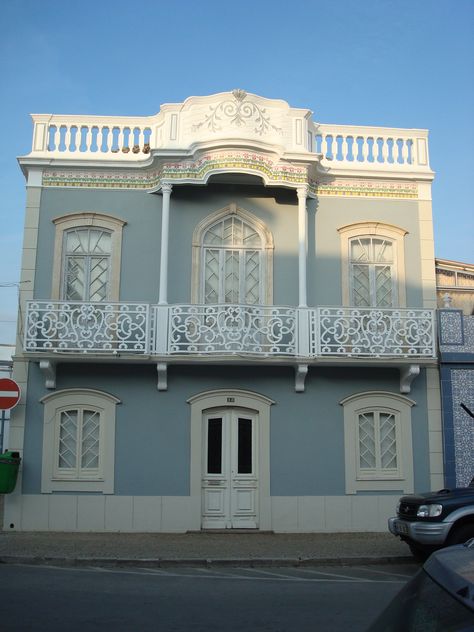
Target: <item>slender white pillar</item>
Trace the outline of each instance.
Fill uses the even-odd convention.
[[[159,292],[159,305],[167,305],[168,272],[168,260],[169,238],[169,220],[170,198],[172,189],[172,185],[168,183],[162,183],[161,189],[163,198],[162,201],[162,216],[161,239],[160,275]]]
[[[297,188],[298,206],[298,243],[299,265],[299,307],[307,307],[307,273],[306,269],[307,263],[307,215],[306,202],[308,194],[308,187],[306,186]]]

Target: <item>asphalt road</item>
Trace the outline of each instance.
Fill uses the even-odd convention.
[[[176,568],[171,569],[111,568],[65,568],[2,564],[0,568],[0,628],[4,632],[29,630],[55,632],[123,631],[194,632],[242,632],[246,631],[285,632],[325,631],[334,632],[363,631],[418,569],[417,565],[338,566],[310,568]]]

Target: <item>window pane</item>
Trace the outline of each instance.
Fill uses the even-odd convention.
[[[370,239],[355,239],[351,241],[351,261],[359,263],[369,262],[370,258]]]
[[[257,251],[244,251],[245,255],[245,295],[244,302],[247,304],[258,304],[260,296],[260,253]]]
[[[207,472],[210,474],[218,474],[222,473],[222,419],[220,418],[208,419],[208,441]]]
[[[92,254],[110,254],[111,250],[111,234],[100,230],[92,230],[91,228],[89,235],[89,248],[88,252]]]
[[[380,426],[380,441],[381,463],[382,469],[393,469],[397,468],[397,457],[396,434],[396,429],[395,416],[390,413],[385,413],[381,412],[379,420]]]
[[[360,469],[373,469],[376,467],[375,444],[375,431],[374,412],[369,412],[367,413],[359,414],[358,418],[359,428],[359,465]]]
[[[385,307],[389,308],[392,307],[392,289],[391,268],[388,266],[376,266],[375,271],[376,295],[376,306],[384,308]]]
[[[393,263],[393,247],[392,243],[386,240],[378,239],[374,239],[373,242],[374,258],[374,262],[381,263]]]
[[[109,258],[104,258],[90,257],[90,282],[87,300],[96,301],[104,301],[107,297],[107,289]]]
[[[226,303],[241,303],[239,293],[239,251],[230,250],[225,252],[225,256],[224,301]]]
[[[204,277],[204,301],[206,304],[211,303],[219,303],[219,250],[213,249],[205,249],[205,259],[204,266],[205,264]]]
[[[97,411],[83,410],[82,429],[81,460],[81,467],[84,469],[97,469],[99,465],[99,444],[100,422],[100,415]]]
[[[60,468],[76,469],[77,460],[77,434],[78,410],[62,411],[60,418],[58,466]]]
[[[252,473],[252,420],[250,419],[238,418],[238,474]]]
[[[86,261],[84,257],[67,257],[65,263],[66,267],[65,274],[65,284],[64,299],[69,300],[80,301],[85,300],[85,269]]]
[[[353,279],[353,298],[352,302],[355,307],[367,307],[371,305],[370,296],[370,288],[369,265],[355,265],[352,267]]]

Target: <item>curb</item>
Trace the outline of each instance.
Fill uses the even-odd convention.
[[[375,565],[400,563],[418,564],[412,556],[355,556],[336,558],[203,558],[100,558],[93,557],[89,558],[70,558],[39,556],[0,556],[0,564],[35,565],[70,567],[129,567],[152,568],[177,567],[203,567],[207,568],[216,567],[305,567],[328,566]]]

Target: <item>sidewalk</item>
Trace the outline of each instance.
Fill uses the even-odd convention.
[[[364,564],[403,562],[412,560],[407,546],[388,533],[348,533],[302,534],[248,533],[237,532],[219,533],[204,532],[180,534],[118,533],[13,532],[0,531],[0,563],[33,563],[71,565],[147,565],[151,566],[192,565],[231,565],[266,566]]]

